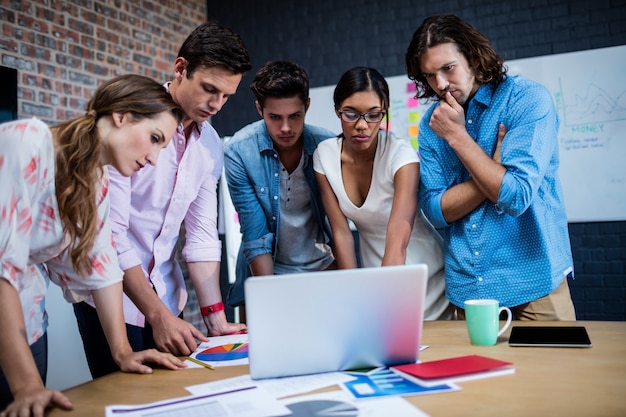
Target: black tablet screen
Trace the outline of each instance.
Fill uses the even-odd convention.
[[[543,346],[566,347],[587,347],[591,346],[591,342],[585,328],[581,326],[541,326],[537,327],[533,326],[513,326],[511,332],[509,342],[510,346]]]

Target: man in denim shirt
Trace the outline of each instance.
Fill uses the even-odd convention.
[[[324,270],[333,267],[334,261],[329,243],[330,232],[325,221],[325,214],[313,170],[312,156],[318,144],[323,140],[336,136],[328,130],[305,124],[305,115],[310,103],[308,77],[304,69],[294,63],[285,60],[266,63],[257,73],[250,87],[256,98],[256,108],[263,119],[240,129],[225,146],[225,172],[230,194],[239,218],[242,242],[238,256],[236,270],[236,281],[230,289],[228,302],[234,306],[240,306],[240,321],[245,322],[243,283],[251,275],[255,276]]]
[[[539,84],[520,76],[508,76],[503,61],[483,34],[455,15],[428,17],[414,34],[406,55],[408,76],[417,84],[418,97],[439,99],[425,114],[419,128],[419,150],[421,159],[419,199],[421,208],[434,226],[443,230],[447,296],[456,307],[460,317],[464,317],[464,300],[496,298],[501,305],[510,307],[516,318],[530,320],[576,320],[566,277],[573,275],[573,265],[562,191],[558,174],[558,115],[549,92]],[[502,124],[507,131],[498,151],[498,129]]]

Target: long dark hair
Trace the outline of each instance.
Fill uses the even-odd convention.
[[[503,59],[495,50],[486,36],[481,33],[471,25],[454,15],[440,15],[426,18],[420,27],[416,30],[408,47],[405,58],[408,77],[416,84],[417,98],[438,98],[437,94],[429,85],[420,68],[420,60],[422,56],[429,48],[446,43],[454,43],[467,60],[470,66],[474,70],[476,81],[480,84],[492,84],[495,88],[504,80],[507,70]]]
[[[55,176],[56,194],[61,220],[72,241],[71,252],[71,259],[74,269],[83,276],[91,272],[92,261],[88,258],[99,229],[97,211],[98,182],[102,175],[101,156],[101,142],[96,125],[99,118],[117,113],[126,114],[133,120],[138,121],[147,118],[153,118],[166,111],[172,114],[179,124],[182,119],[182,112],[162,85],[147,77],[136,75],[122,75],[105,83],[98,88],[88,103],[85,115],[61,123],[54,128],[56,142],[56,167]]]

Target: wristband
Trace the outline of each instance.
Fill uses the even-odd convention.
[[[209,306],[201,307],[200,311],[202,316],[208,316],[214,313],[221,311],[225,309],[223,302],[219,302],[217,303]]]

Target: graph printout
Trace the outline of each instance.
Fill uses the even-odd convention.
[[[246,365],[249,363],[248,356],[248,334],[239,334],[226,336],[210,337],[208,342],[201,343],[196,350],[192,353],[191,357],[214,367]],[[201,366],[189,361],[184,362],[191,368]]]

